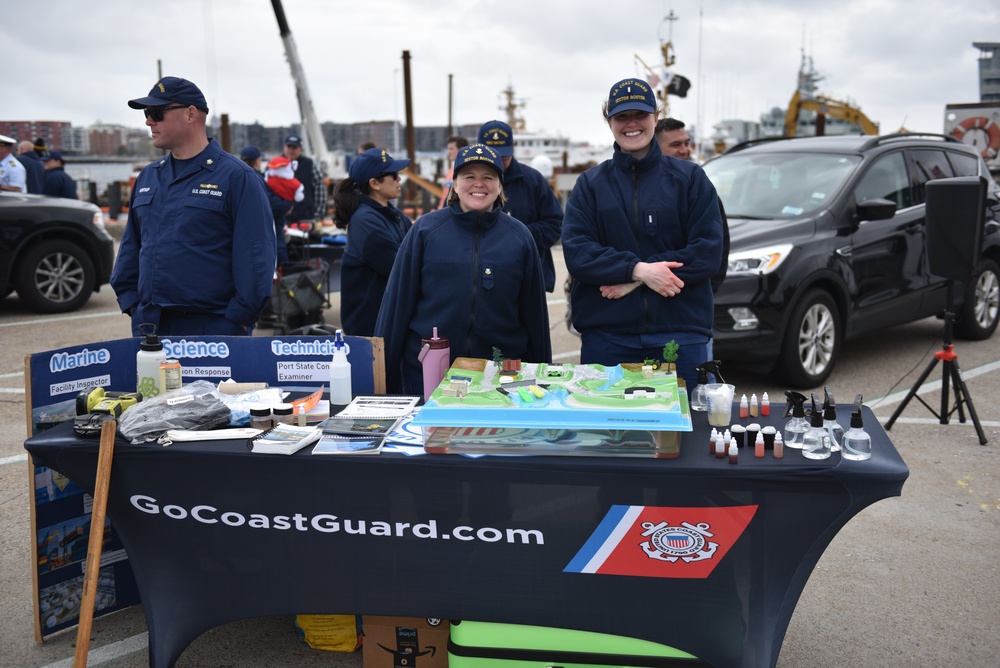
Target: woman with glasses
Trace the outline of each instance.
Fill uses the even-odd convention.
[[[410,165],[410,159],[394,159],[386,150],[371,147],[355,158],[349,169],[349,176],[338,183],[334,191],[335,221],[337,225],[348,229],[348,240],[341,267],[341,325],[345,334],[357,336],[373,336],[376,320],[397,250],[412,225],[410,219],[390,202],[400,196],[401,184],[398,172]]]
[[[486,145],[474,144],[460,149],[455,161],[453,187],[446,207],[420,217],[401,245],[387,287],[374,333],[385,340],[386,379],[388,391],[422,396],[423,380],[420,360],[421,339],[431,337],[436,326],[439,337],[449,338],[452,363],[457,357],[492,358],[495,347],[507,358],[533,362],[551,362],[548,315],[541,264],[534,240],[525,225],[503,211],[503,163],[498,153]]]

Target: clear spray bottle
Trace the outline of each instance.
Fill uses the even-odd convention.
[[[784,433],[783,440],[786,447],[797,449],[802,449],[804,436],[809,427],[809,423],[805,420],[804,403],[807,399],[803,394],[789,390],[785,391],[791,411],[791,417],[787,422],[784,428]]]
[[[725,383],[721,376],[719,369],[721,362],[717,360],[709,360],[695,367],[698,372],[698,383],[691,392],[690,399],[690,408],[694,411],[708,411],[708,405],[706,391],[706,386],[710,381],[708,375],[713,373],[715,377],[715,382]]]
[[[837,452],[841,450],[841,445],[844,434],[844,429],[838,422],[836,416],[836,403],[832,392],[829,386],[825,386],[825,391],[823,411],[823,426],[827,430],[831,440],[831,448],[832,452]]]
[[[803,437],[802,452],[803,456],[809,459],[820,460],[829,458],[831,454],[831,439],[823,423],[824,419],[822,409],[817,395],[813,392],[812,397],[813,403],[809,429],[805,433]]]
[[[862,406],[862,394],[857,394],[851,417],[850,429],[844,435],[842,457],[849,460],[862,461],[870,459],[872,455],[871,436],[863,429]]]

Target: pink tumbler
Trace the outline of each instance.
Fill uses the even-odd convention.
[[[422,347],[417,359],[422,363],[424,396],[425,403],[444,378],[450,365],[450,344],[448,338],[439,338],[437,327],[433,327],[433,337],[422,339]]]

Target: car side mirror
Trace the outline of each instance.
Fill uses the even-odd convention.
[[[885,220],[893,217],[896,211],[896,203],[882,198],[866,200],[857,205],[856,216],[857,221]]]

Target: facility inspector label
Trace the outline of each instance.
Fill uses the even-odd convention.
[[[296,361],[294,362],[278,362],[276,366],[278,382],[317,382],[324,383],[329,380],[329,362],[311,361]]]

